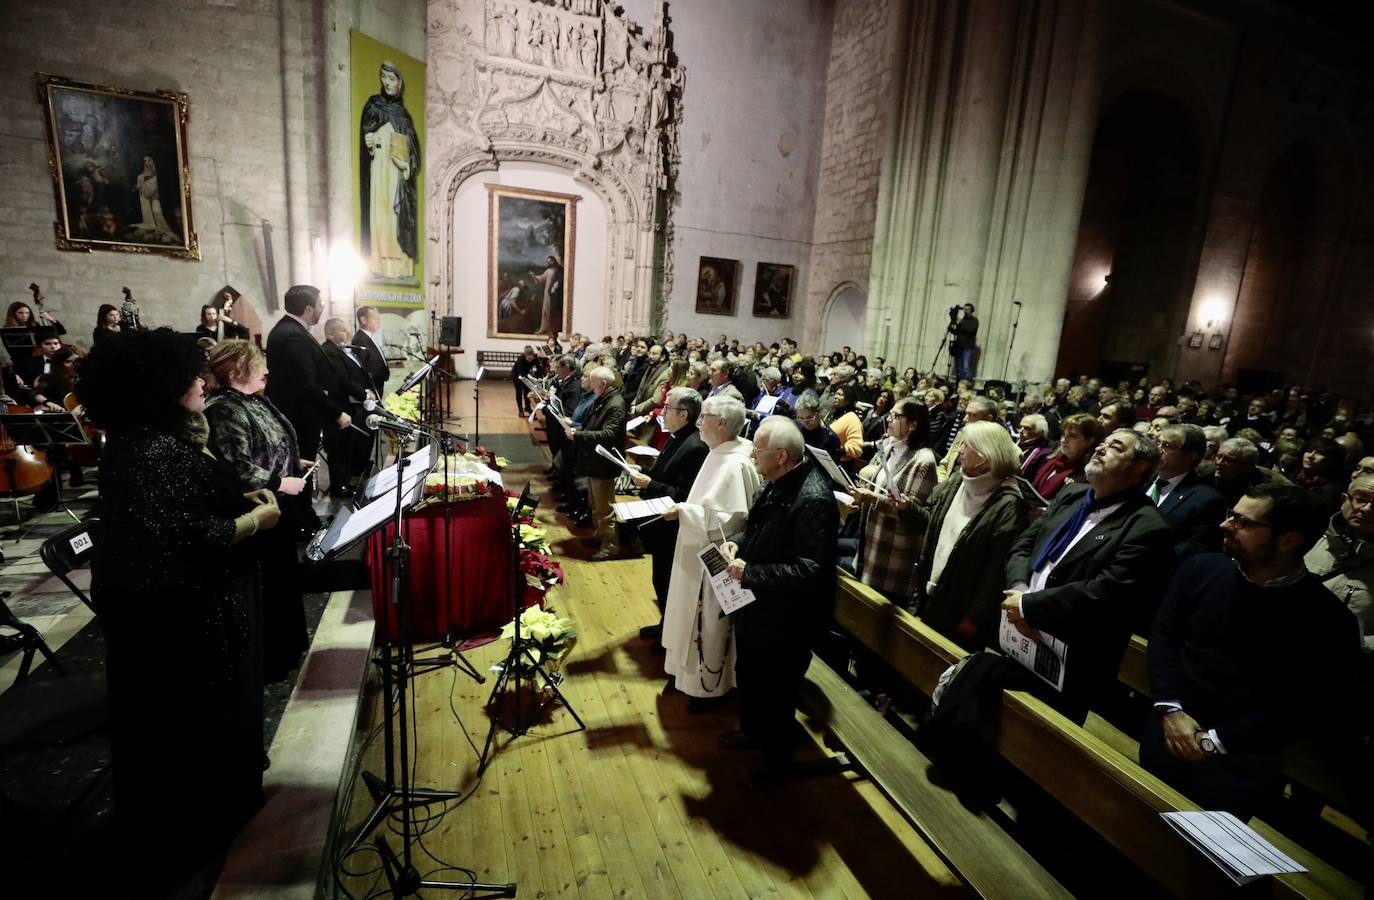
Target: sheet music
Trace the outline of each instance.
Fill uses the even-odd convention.
[[[1279,850],[1232,814],[1222,811],[1195,811],[1191,812],[1165,812],[1160,815],[1186,840],[1216,865],[1237,885],[1243,885],[1267,875],[1303,872],[1309,871]]]
[[[650,419],[648,415],[641,415],[627,421],[626,426],[626,431],[634,431]]]
[[[641,456],[646,458],[646,462],[649,460],[655,459],[659,456],[661,451],[654,447],[637,445],[627,448],[626,452],[633,456]]]
[[[391,494],[395,489],[397,473],[402,465],[400,461],[375,474],[365,485],[364,496],[368,498],[377,498],[381,493]],[[435,445],[431,443],[407,457],[408,461],[405,466],[407,483],[415,477],[423,477],[433,465]]]
[[[597,444],[594,451],[599,455],[609,460],[630,474],[639,474],[637,470],[630,466],[626,460],[606,449],[603,445]]]
[[[667,510],[675,505],[673,500],[669,497],[659,497],[635,501],[613,502],[611,508],[618,521],[625,522],[661,515]]]
[[[379,527],[395,513],[395,493],[385,493],[358,509],[344,506],[331,523],[320,543],[321,555],[330,555],[350,546]],[[423,488],[423,475],[428,470],[418,469],[419,475],[413,481],[408,477],[403,486],[403,504],[408,507],[416,503]]]
[[[1006,610],[1000,612],[999,635],[999,644],[1004,653],[1038,676],[1057,690],[1062,692],[1068,651],[1067,644],[1042,630],[1038,641],[1024,636],[1010,623]]]
[[[776,406],[779,401],[779,397],[772,395],[764,394],[759,397],[754,409],[760,416],[766,416],[773,413]]]
[[[835,462],[828,453],[822,450],[818,450],[810,445],[805,445],[807,451],[821,466],[826,472],[842,489],[849,490],[853,487],[851,479]]]

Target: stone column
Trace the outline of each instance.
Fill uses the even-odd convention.
[[[1101,16],[1097,0],[935,0],[917,6],[912,16],[896,121],[882,167],[870,284],[866,350],[902,366],[929,369],[948,323],[947,308],[973,302],[980,322],[978,377],[1043,380],[1052,374],[1096,120],[1100,84]],[[1022,313],[1012,358],[1006,354],[1018,300]],[[945,372],[949,361],[942,355],[935,370]]]

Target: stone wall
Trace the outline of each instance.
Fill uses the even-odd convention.
[[[423,56],[425,3],[409,0],[243,0],[218,3],[152,0],[115,9],[99,0],[65,0],[59,3],[9,3],[0,33],[0,101],[9,112],[0,133],[0,184],[10,213],[0,225],[0,296],[6,302],[28,298],[27,283],[36,280],[75,340],[88,342],[98,304],[120,301],[120,288],[128,285],[141,307],[145,323],[189,330],[219,287],[230,283],[243,293],[260,327],[269,324],[278,304],[269,294],[300,280],[326,285],[327,240],[352,235],[346,195],[330,179],[338,174],[348,184],[347,29],[367,26],[379,38]],[[55,207],[42,114],[33,73],[47,72],[80,81],[139,90],[173,89],[190,95],[189,142],[193,218],[201,249],[199,262],[120,252],[58,252],[54,240]],[[340,311],[351,310],[351,298],[340,298]]]
[[[895,70],[905,58],[901,51],[908,0],[837,0],[827,73],[826,104],[816,191],[816,212],[807,291],[803,301],[806,327],[802,336],[803,346],[823,350],[822,340],[828,303],[848,284],[867,296],[881,161],[894,104]]]

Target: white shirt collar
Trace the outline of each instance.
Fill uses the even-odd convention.
[[[306,331],[310,331],[311,326],[306,323],[300,316],[286,312],[284,316],[298,322]]]

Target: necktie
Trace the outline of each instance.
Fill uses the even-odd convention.
[[[1167,479],[1160,477],[1153,484],[1149,492],[1150,500],[1158,507],[1161,494],[1161,490],[1167,485]]]

